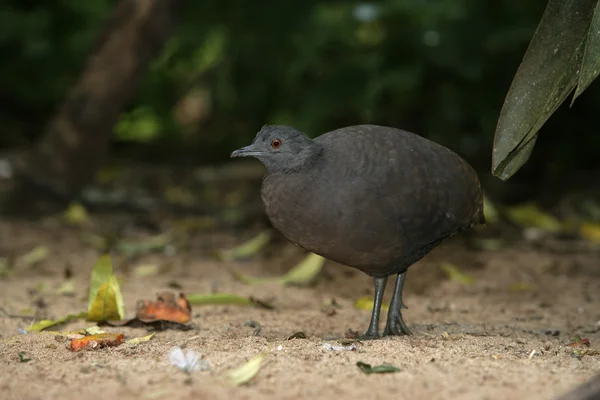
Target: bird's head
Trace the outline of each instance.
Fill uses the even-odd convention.
[[[257,134],[251,145],[238,149],[231,154],[231,157],[254,157],[260,160],[265,166],[270,173],[280,171],[292,171],[297,170],[313,162],[317,158],[321,151],[321,146],[312,140],[303,133],[289,126],[273,125],[265,125]]]

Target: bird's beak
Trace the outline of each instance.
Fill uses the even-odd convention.
[[[231,158],[238,157],[246,157],[259,156],[264,154],[264,152],[260,151],[256,151],[253,146],[254,145],[250,145],[239,149],[232,152],[230,156]]]

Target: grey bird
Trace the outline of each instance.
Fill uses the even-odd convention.
[[[379,320],[382,301],[388,276],[397,275],[383,335],[411,335],[402,317],[402,294],[407,269],[447,238],[484,221],[481,185],[476,173],[461,157],[447,148],[418,135],[395,128],[373,125],[356,125],[335,130],[312,139],[303,133],[289,126],[266,125],[257,134],[252,144],[232,152],[231,157],[255,157],[263,163],[267,170],[262,183],[261,196],[269,220],[289,241],[307,250],[344,265],[356,268],[374,278],[374,305],[368,329],[361,339],[379,338]]]

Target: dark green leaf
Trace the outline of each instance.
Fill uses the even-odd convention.
[[[25,352],[18,352],[19,361],[22,363],[25,363],[31,361],[31,358],[27,358],[24,353]]]
[[[583,59],[579,76],[579,81],[577,85],[577,88],[573,97],[573,101],[585,90],[598,75],[600,72],[600,1],[596,5],[592,19],[588,31],[588,37],[585,47]]]
[[[573,90],[577,86],[590,24],[598,0],[550,0],[509,90],[496,129],[492,158],[492,173],[504,180],[510,178],[528,159],[534,146],[539,129]]]
[[[377,373],[389,373],[400,372],[401,370],[394,366],[390,365],[386,365],[372,366],[363,362],[358,361],[356,364],[360,370],[366,374]]]

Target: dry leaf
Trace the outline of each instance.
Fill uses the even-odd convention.
[[[118,346],[123,342],[124,338],[124,334],[103,333],[105,334],[92,335],[77,339],[73,339],[70,344],[71,349],[77,351],[84,349],[94,350],[106,347],[114,347]]]
[[[252,358],[247,362],[239,367],[233,370],[228,373],[232,383],[236,386],[242,385],[248,383],[251,379],[255,377],[259,371],[265,356],[264,352]]]

